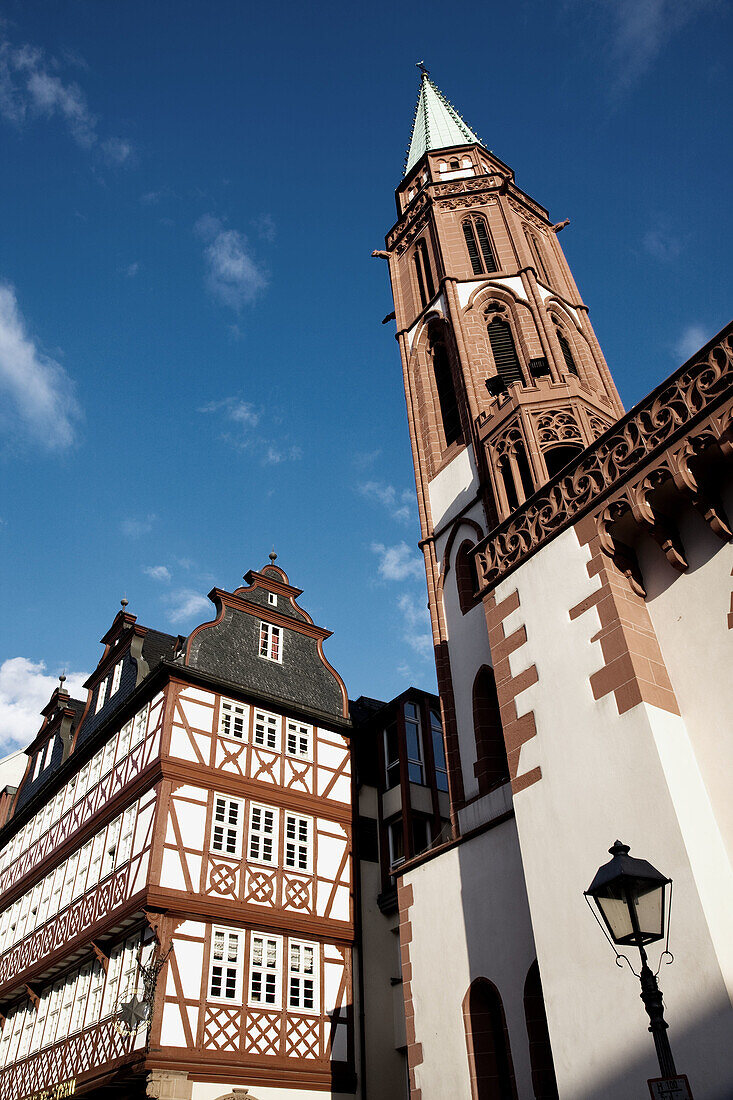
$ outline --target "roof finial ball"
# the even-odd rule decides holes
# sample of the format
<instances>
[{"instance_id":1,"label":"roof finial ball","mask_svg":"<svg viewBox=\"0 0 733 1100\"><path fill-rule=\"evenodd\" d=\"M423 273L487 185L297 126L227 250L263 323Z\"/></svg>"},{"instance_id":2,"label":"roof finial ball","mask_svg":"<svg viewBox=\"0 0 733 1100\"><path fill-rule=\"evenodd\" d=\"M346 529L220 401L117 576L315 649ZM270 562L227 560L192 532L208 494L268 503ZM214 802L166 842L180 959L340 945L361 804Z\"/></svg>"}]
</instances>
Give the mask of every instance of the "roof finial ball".
<instances>
[{"instance_id":1,"label":"roof finial ball","mask_svg":"<svg viewBox=\"0 0 733 1100\"><path fill-rule=\"evenodd\" d=\"M270 562L274 564L277 558L277 555L275 551L273 545L273 548L269 555Z\"/></svg>"},{"instance_id":2,"label":"roof finial ball","mask_svg":"<svg viewBox=\"0 0 733 1100\"><path fill-rule=\"evenodd\" d=\"M64 686L66 679L65 673L62 673L59 677L59 685L60 683L59 691L63 691L65 690Z\"/></svg>"},{"instance_id":3,"label":"roof finial ball","mask_svg":"<svg viewBox=\"0 0 733 1100\"><path fill-rule=\"evenodd\" d=\"M120 601L123 612L124 612L129 602L126 597L123 597L121 601Z\"/></svg>"}]
</instances>

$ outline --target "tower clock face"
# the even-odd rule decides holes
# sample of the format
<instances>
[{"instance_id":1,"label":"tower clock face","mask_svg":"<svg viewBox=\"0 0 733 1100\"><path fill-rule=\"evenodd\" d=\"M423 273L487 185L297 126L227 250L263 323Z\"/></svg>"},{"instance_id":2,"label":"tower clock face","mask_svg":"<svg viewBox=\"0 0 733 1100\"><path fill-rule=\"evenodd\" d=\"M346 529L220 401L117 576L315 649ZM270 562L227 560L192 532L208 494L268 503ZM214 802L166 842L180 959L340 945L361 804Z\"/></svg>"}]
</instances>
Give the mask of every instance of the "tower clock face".
<instances>
[{"instance_id":1,"label":"tower clock face","mask_svg":"<svg viewBox=\"0 0 733 1100\"><path fill-rule=\"evenodd\" d=\"M139 999L135 994L131 999L121 1005L115 1020L115 1027L122 1035L131 1035L136 1033L148 1023L149 1008L145 1001Z\"/></svg>"}]
</instances>

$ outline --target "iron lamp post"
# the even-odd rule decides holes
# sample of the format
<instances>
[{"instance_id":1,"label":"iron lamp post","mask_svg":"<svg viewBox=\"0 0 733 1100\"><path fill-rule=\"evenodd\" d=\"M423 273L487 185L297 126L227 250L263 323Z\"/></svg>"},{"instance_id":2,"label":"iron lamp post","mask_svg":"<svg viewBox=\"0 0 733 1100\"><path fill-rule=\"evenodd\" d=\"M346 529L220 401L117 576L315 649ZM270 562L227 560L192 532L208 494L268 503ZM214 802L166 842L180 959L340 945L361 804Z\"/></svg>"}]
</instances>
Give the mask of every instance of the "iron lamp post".
<instances>
[{"instance_id":1,"label":"iron lamp post","mask_svg":"<svg viewBox=\"0 0 733 1100\"><path fill-rule=\"evenodd\" d=\"M662 995L655 975L649 967L645 946L664 938L671 893L671 880L663 875L647 861L630 857L629 846L617 840L609 850L612 859L599 869L584 896L594 901L611 940L616 946L637 946L641 957L641 997L650 1020L649 1030L653 1036L662 1078L676 1077L676 1070L667 1033L668 1025L664 1019Z\"/></svg>"}]
</instances>

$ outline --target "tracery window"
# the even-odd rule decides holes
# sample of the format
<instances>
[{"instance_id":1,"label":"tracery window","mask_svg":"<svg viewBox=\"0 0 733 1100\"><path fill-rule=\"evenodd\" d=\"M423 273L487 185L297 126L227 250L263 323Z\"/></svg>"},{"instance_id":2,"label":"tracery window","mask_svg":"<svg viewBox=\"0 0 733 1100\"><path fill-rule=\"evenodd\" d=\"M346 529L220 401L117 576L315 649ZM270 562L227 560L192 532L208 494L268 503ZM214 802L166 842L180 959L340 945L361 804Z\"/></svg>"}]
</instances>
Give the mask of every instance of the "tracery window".
<instances>
[{"instance_id":1,"label":"tracery window","mask_svg":"<svg viewBox=\"0 0 733 1100\"><path fill-rule=\"evenodd\" d=\"M505 312L505 307L499 303L492 303L488 312L493 313L488 323L487 330L495 366L498 374L506 386L512 383L524 381L523 374L516 347L511 325L505 317L500 315Z\"/></svg>"},{"instance_id":2,"label":"tracery window","mask_svg":"<svg viewBox=\"0 0 733 1100\"><path fill-rule=\"evenodd\" d=\"M496 272L498 269L486 221L481 215L472 215L463 220L462 227L465 240L473 273L477 275Z\"/></svg>"}]
</instances>

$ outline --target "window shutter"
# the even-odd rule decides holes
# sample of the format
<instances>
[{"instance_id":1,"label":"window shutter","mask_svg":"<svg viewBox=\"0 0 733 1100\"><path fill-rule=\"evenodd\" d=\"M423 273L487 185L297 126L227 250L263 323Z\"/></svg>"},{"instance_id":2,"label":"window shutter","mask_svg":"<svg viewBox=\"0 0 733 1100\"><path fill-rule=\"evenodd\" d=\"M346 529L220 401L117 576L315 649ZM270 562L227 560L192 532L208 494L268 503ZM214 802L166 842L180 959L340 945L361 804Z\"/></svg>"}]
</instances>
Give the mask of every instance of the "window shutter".
<instances>
[{"instance_id":1,"label":"window shutter","mask_svg":"<svg viewBox=\"0 0 733 1100\"><path fill-rule=\"evenodd\" d=\"M557 335L563 355L567 369L571 373L578 376L579 372L573 358L569 342L561 331L557 329Z\"/></svg>"},{"instance_id":2,"label":"window shutter","mask_svg":"<svg viewBox=\"0 0 733 1100\"><path fill-rule=\"evenodd\" d=\"M517 355L514 341L510 325L506 321L495 317L487 327L496 368L498 373L506 384L523 381L522 371Z\"/></svg>"},{"instance_id":3,"label":"window shutter","mask_svg":"<svg viewBox=\"0 0 733 1100\"><path fill-rule=\"evenodd\" d=\"M478 275L483 273L483 269L481 259L479 255L477 243L475 235L473 222L467 218L463 223L463 231L472 268L473 273Z\"/></svg>"},{"instance_id":4,"label":"window shutter","mask_svg":"<svg viewBox=\"0 0 733 1100\"><path fill-rule=\"evenodd\" d=\"M481 218L476 220L476 229L485 267L486 273L492 273L498 270L488 233L484 222Z\"/></svg>"}]
</instances>

